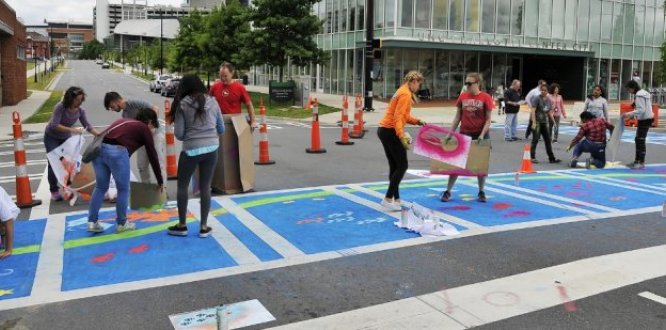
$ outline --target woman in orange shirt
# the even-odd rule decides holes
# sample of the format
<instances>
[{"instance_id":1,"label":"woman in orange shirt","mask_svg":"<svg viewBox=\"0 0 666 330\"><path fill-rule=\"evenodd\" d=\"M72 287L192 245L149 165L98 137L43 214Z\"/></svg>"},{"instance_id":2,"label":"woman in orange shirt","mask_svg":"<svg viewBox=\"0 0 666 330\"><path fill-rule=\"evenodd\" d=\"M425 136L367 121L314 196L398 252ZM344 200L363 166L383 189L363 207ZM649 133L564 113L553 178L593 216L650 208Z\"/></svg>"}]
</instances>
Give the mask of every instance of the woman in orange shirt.
<instances>
[{"instance_id":1,"label":"woman in orange shirt","mask_svg":"<svg viewBox=\"0 0 666 330\"><path fill-rule=\"evenodd\" d=\"M404 132L405 123L416 125L425 125L424 121L415 118L410 115L412 105L416 99L415 93L419 90L424 79L422 74L416 71L410 71L404 78L403 83L393 96L382 120L380 121L377 133L382 144L389 163L389 186L384 198L381 203L384 208L390 211L397 211L401 210L399 191L399 185L408 167L407 154L411 141L409 134Z\"/></svg>"}]
</instances>

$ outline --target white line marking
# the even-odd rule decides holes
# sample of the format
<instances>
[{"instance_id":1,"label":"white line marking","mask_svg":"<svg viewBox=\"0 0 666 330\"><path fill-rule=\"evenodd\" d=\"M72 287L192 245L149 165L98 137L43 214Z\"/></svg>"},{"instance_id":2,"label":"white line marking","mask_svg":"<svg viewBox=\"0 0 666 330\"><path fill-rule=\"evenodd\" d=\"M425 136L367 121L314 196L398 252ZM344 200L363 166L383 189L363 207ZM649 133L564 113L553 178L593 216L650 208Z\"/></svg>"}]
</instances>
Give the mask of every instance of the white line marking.
<instances>
[{"instance_id":1,"label":"white line marking","mask_svg":"<svg viewBox=\"0 0 666 330\"><path fill-rule=\"evenodd\" d=\"M44 234L32 289L31 298L38 301L60 295L61 291L64 254L64 236L66 224L66 216L63 214L50 215L46 222Z\"/></svg>"},{"instance_id":2,"label":"white line marking","mask_svg":"<svg viewBox=\"0 0 666 330\"><path fill-rule=\"evenodd\" d=\"M609 181L605 181L591 178L592 177L577 176L573 176L568 174L560 173L553 173L554 175L571 178L579 178L586 181L603 184L620 188L627 189L655 194L663 196L666 196L666 192L657 192L653 190L649 189L641 189L643 188L629 186L623 183L621 184L614 183Z\"/></svg>"},{"instance_id":3,"label":"white line marking","mask_svg":"<svg viewBox=\"0 0 666 330\"><path fill-rule=\"evenodd\" d=\"M435 210L431 210L435 215L445 220L459 225L469 229L476 228L487 228L473 222L468 221L458 217ZM365 193L370 195L375 196L380 199L384 198L384 195L378 192L364 187L359 184L350 184L346 186L351 188ZM403 203L407 203L404 200ZM407 204L411 205L411 202Z\"/></svg>"},{"instance_id":4,"label":"white line marking","mask_svg":"<svg viewBox=\"0 0 666 330\"><path fill-rule=\"evenodd\" d=\"M275 250L284 257L291 257L303 255L305 253L293 245L286 239L275 232L249 212L238 205L228 197L217 197L212 199L216 201L231 213L249 229L254 232L257 236L261 238Z\"/></svg>"},{"instance_id":5,"label":"white line marking","mask_svg":"<svg viewBox=\"0 0 666 330\"><path fill-rule=\"evenodd\" d=\"M395 318L410 324L425 324L426 328L441 329L441 325L428 322L438 312L449 317L459 324L452 322L446 324L459 329L482 325L560 305L571 312L577 310L574 301L666 275L666 263L662 263L666 255L666 245L589 258L506 277L445 290L412 298L405 299L278 327L278 329L327 329L338 328L361 329L375 329L382 328L386 321ZM415 302L415 298L426 304ZM446 320L438 315L437 319Z\"/></svg>"},{"instance_id":6,"label":"white line marking","mask_svg":"<svg viewBox=\"0 0 666 330\"><path fill-rule=\"evenodd\" d=\"M608 180L610 182L619 184L624 185L628 185L646 189L655 189L666 192L666 187L661 187L657 185L659 184L654 185L646 184L638 182L627 181L605 176L601 176L604 180ZM576 171L569 174L576 176L596 178L593 175L580 172Z\"/></svg>"},{"instance_id":7,"label":"white line marking","mask_svg":"<svg viewBox=\"0 0 666 330\"><path fill-rule=\"evenodd\" d=\"M213 216L209 212L207 225L213 229L211 235L234 260L240 265L257 263L261 262L259 258L253 254L250 250ZM188 210L199 220L201 219L200 204L199 200L195 199L188 202Z\"/></svg>"},{"instance_id":8,"label":"white line marking","mask_svg":"<svg viewBox=\"0 0 666 330\"><path fill-rule=\"evenodd\" d=\"M12 175L10 176L0 176L0 183L5 183L14 182L16 178L16 175ZM41 173L37 174L28 174L29 179L33 179L39 177L43 176L42 175Z\"/></svg>"},{"instance_id":9,"label":"white line marking","mask_svg":"<svg viewBox=\"0 0 666 330\"><path fill-rule=\"evenodd\" d=\"M26 149L25 152L27 154L36 154L38 153L43 154L45 153L43 149ZM14 151L10 151L6 152L0 152L0 156L3 156L14 155Z\"/></svg>"},{"instance_id":10,"label":"white line marking","mask_svg":"<svg viewBox=\"0 0 666 330\"><path fill-rule=\"evenodd\" d=\"M41 177L39 185L35 193L35 198L41 200L43 204L36 206L31 209L30 218L33 219L38 219L45 218L49 216L50 204L51 200L48 179L48 167L45 167Z\"/></svg>"},{"instance_id":11,"label":"white line marking","mask_svg":"<svg viewBox=\"0 0 666 330\"><path fill-rule=\"evenodd\" d=\"M495 182L487 181L487 185L491 185L522 192L548 198L553 200L557 200L568 203L597 209L609 212L618 212L621 210L613 208L581 201L576 200L547 193L533 190L511 185Z\"/></svg>"},{"instance_id":12,"label":"white line marking","mask_svg":"<svg viewBox=\"0 0 666 330\"><path fill-rule=\"evenodd\" d=\"M666 305L666 298L660 296L647 291L637 294L640 296L651 300L661 304L664 305Z\"/></svg>"},{"instance_id":13,"label":"white line marking","mask_svg":"<svg viewBox=\"0 0 666 330\"><path fill-rule=\"evenodd\" d=\"M28 166L47 165L47 160L29 160L26 165ZM0 164L0 168L16 167L15 161L10 161L12 162L1 162Z\"/></svg>"}]
</instances>

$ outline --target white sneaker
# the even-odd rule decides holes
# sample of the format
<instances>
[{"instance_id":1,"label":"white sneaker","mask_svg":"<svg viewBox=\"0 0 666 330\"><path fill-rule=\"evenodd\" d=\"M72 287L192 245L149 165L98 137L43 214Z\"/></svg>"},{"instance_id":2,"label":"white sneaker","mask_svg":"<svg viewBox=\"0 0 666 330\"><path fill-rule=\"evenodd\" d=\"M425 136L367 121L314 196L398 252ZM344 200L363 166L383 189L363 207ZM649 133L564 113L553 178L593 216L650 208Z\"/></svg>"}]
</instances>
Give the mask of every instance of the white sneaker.
<instances>
[{"instance_id":1,"label":"white sneaker","mask_svg":"<svg viewBox=\"0 0 666 330\"><path fill-rule=\"evenodd\" d=\"M89 232L100 233L104 231L104 228L97 222L88 222L87 225L87 231Z\"/></svg>"},{"instance_id":2,"label":"white sneaker","mask_svg":"<svg viewBox=\"0 0 666 330\"><path fill-rule=\"evenodd\" d=\"M127 222L123 225L116 225L116 233L121 233L127 231L135 230L135 224L131 222Z\"/></svg>"},{"instance_id":3,"label":"white sneaker","mask_svg":"<svg viewBox=\"0 0 666 330\"><path fill-rule=\"evenodd\" d=\"M382 199L381 204L384 209L388 211L401 211L401 209L402 209L400 205L392 202L387 202L386 200Z\"/></svg>"}]
</instances>

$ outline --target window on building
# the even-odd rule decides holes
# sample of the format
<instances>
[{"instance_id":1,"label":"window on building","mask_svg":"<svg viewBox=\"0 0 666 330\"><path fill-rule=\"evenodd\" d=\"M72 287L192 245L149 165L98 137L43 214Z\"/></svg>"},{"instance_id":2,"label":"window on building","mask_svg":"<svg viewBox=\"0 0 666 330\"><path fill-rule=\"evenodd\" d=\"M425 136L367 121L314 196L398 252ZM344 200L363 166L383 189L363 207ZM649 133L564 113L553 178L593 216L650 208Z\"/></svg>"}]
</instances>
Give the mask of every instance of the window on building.
<instances>
[{"instance_id":1,"label":"window on building","mask_svg":"<svg viewBox=\"0 0 666 330\"><path fill-rule=\"evenodd\" d=\"M552 6L552 38L557 39L563 39L565 32L565 24L566 2L564 1L553 1Z\"/></svg>"},{"instance_id":2,"label":"window on building","mask_svg":"<svg viewBox=\"0 0 666 330\"><path fill-rule=\"evenodd\" d=\"M483 0L482 13L482 32L487 33L495 33L495 14L496 10L495 5L495 0Z\"/></svg>"},{"instance_id":3,"label":"window on building","mask_svg":"<svg viewBox=\"0 0 666 330\"><path fill-rule=\"evenodd\" d=\"M623 14L624 18L624 22L623 43L626 44L633 44L634 36L635 16L634 5L624 3L624 10Z\"/></svg>"},{"instance_id":4,"label":"window on building","mask_svg":"<svg viewBox=\"0 0 666 330\"><path fill-rule=\"evenodd\" d=\"M620 3L613 3L613 7L612 30L612 40L614 44L621 44L623 35L623 5Z\"/></svg>"},{"instance_id":5,"label":"window on building","mask_svg":"<svg viewBox=\"0 0 666 330\"><path fill-rule=\"evenodd\" d=\"M523 35L523 20L524 0L511 0L511 35Z\"/></svg>"},{"instance_id":6,"label":"window on building","mask_svg":"<svg viewBox=\"0 0 666 330\"><path fill-rule=\"evenodd\" d=\"M664 7L660 5L656 8L655 19L655 28L654 45L659 46L664 42L664 34L665 30L664 23L665 18Z\"/></svg>"},{"instance_id":7,"label":"window on building","mask_svg":"<svg viewBox=\"0 0 666 330\"><path fill-rule=\"evenodd\" d=\"M415 0L415 27L420 28L429 29L430 25L432 9L432 0Z\"/></svg>"},{"instance_id":8,"label":"window on building","mask_svg":"<svg viewBox=\"0 0 666 330\"><path fill-rule=\"evenodd\" d=\"M359 30L358 26L356 26L356 0L350 0L349 3L350 8L349 11L349 29L352 31Z\"/></svg>"},{"instance_id":9,"label":"window on building","mask_svg":"<svg viewBox=\"0 0 666 330\"><path fill-rule=\"evenodd\" d=\"M511 0L497 0L496 3L497 8L496 25L496 33L501 34L510 34L511 12Z\"/></svg>"},{"instance_id":10,"label":"window on building","mask_svg":"<svg viewBox=\"0 0 666 330\"><path fill-rule=\"evenodd\" d=\"M23 47L19 45L16 49L17 53L17 58L20 60L26 60L26 49ZM34 58L34 55L33 56Z\"/></svg>"},{"instance_id":11,"label":"window on building","mask_svg":"<svg viewBox=\"0 0 666 330\"><path fill-rule=\"evenodd\" d=\"M655 15L657 11L655 7L647 7L646 11L645 22L645 45L650 46L654 45L655 23Z\"/></svg>"},{"instance_id":12,"label":"window on building","mask_svg":"<svg viewBox=\"0 0 666 330\"><path fill-rule=\"evenodd\" d=\"M612 23L613 19L613 3L604 2L603 4L601 22L601 42L612 42L612 35L613 27Z\"/></svg>"},{"instance_id":13,"label":"window on building","mask_svg":"<svg viewBox=\"0 0 666 330\"><path fill-rule=\"evenodd\" d=\"M635 29L634 44L639 45L644 45L645 29L645 21L646 11L644 5L636 5L636 14L634 22Z\"/></svg>"},{"instance_id":14,"label":"window on building","mask_svg":"<svg viewBox=\"0 0 666 330\"><path fill-rule=\"evenodd\" d=\"M374 24L376 28L383 28L384 26L384 1L374 1Z\"/></svg>"},{"instance_id":15,"label":"window on building","mask_svg":"<svg viewBox=\"0 0 666 330\"><path fill-rule=\"evenodd\" d=\"M525 4L525 30L524 32L526 36L535 37L538 35L539 13L539 6L540 2L535 0L531 1L527 1Z\"/></svg>"},{"instance_id":16,"label":"window on building","mask_svg":"<svg viewBox=\"0 0 666 330\"><path fill-rule=\"evenodd\" d=\"M552 8L552 0L540 0L539 4L538 27L538 36L544 38L551 38L552 20L552 15L553 17Z\"/></svg>"},{"instance_id":17,"label":"window on building","mask_svg":"<svg viewBox=\"0 0 666 330\"><path fill-rule=\"evenodd\" d=\"M453 31L463 31L463 22L464 4L464 0L449 0L449 29Z\"/></svg>"},{"instance_id":18,"label":"window on building","mask_svg":"<svg viewBox=\"0 0 666 330\"><path fill-rule=\"evenodd\" d=\"M577 22L577 31L576 40L581 41L588 41L588 34L589 30L588 28L589 22L590 4L590 0L580 0L579 2L577 14L578 19Z\"/></svg>"},{"instance_id":19,"label":"window on building","mask_svg":"<svg viewBox=\"0 0 666 330\"><path fill-rule=\"evenodd\" d=\"M387 28L391 28L395 26L396 6L396 0L386 0L385 3L385 25Z\"/></svg>"},{"instance_id":20,"label":"window on building","mask_svg":"<svg viewBox=\"0 0 666 330\"><path fill-rule=\"evenodd\" d=\"M601 0L590 0L590 12L588 20L589 20L589 41L594 42L599 42L601 39L600 35L601 29L601 21L602 11Z\"/></svg>"},{"instance_id":21,"label":"window on building","mask_svg":"<svg viewBox=\"0 0 666 330\"><path fill-rule=\"evenodd\" d=\"M433 7L433 29L446 30L448 29L448 0L434 0Z\"/></svg>"},{"instance_id":22,"label":"window on building","mask_svg":"<svg viewBox=\"0 0 666 330\"><path fill-rule=\"evenodd\" d=\"M479 19L480 17L480 9L479 0L468 0L464 3L466 4L465 21L465 31L474 32L479 32L480 28L479 29L480 23Z\"/></svg>"},{"instance_id":23,"label":"window on building","mask_svg":"<svg viewBox=\"0 0 666 330\"><path fill-rule=\"evenodd\" d=\"M399 3L401 4L399 13L400 17L401 27L413 27L413 16L414 0L400 0Z\"/></svg>"},{"instance_id":24,"label":"window on building","mask_svg":"<svg viewBox=\"0 0 666 330\"><path fill-rule=\"evenodd\" d=\"M564 35L564 39L569 40L575 40L576 24L577 0L566 0L565 5L565 14Z\"/></svg>"}]
</instances>

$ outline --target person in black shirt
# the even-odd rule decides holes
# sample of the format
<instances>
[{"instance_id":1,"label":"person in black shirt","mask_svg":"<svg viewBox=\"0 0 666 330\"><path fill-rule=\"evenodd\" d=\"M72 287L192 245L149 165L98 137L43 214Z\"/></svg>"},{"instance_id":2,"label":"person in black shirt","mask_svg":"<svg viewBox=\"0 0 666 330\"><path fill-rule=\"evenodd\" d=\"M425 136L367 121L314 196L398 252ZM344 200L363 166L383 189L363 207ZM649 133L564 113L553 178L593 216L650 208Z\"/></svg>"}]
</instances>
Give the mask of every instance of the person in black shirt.
<instances>
[{"instance_id":1,"label":"person in black shirt","mask_svg":"<svg viewBox=\"0 0 666 330\"><path fill-rule=\"evenodd\" d=\"M516 141L521 139L517 137L517 118L520 106L521 92L521 82L517 79L512 81L511 87L507 89L504 94L505 110L506 117L505 120L505 131L504 135L505 141Z\"/></svg>"}]
</instances>

